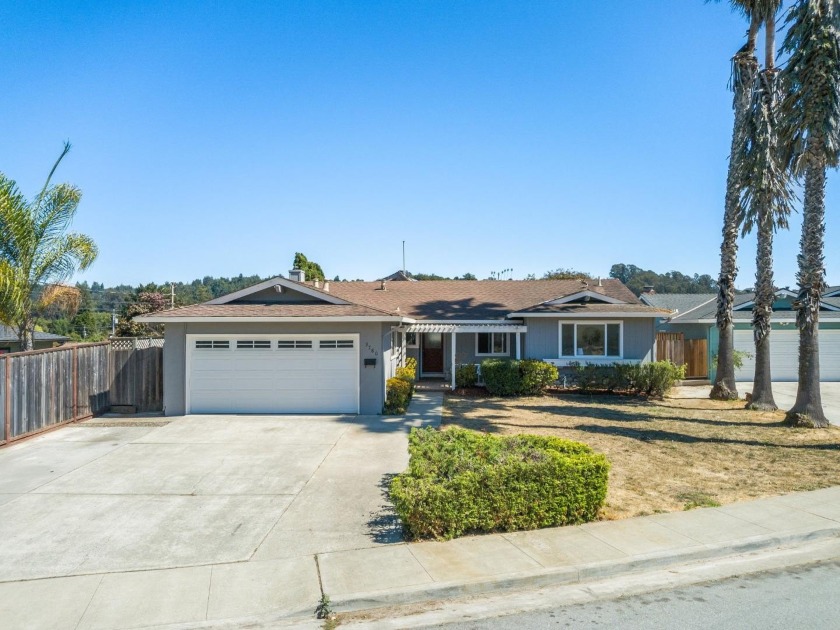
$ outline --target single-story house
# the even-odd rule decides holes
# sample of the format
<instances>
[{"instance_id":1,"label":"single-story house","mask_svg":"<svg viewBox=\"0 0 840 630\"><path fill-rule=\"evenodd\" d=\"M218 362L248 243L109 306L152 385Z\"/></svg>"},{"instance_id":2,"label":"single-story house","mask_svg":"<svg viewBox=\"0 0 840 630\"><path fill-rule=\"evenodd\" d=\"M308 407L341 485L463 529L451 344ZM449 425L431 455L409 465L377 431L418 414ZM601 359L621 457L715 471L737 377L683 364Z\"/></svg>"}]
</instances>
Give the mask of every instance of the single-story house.
<instances>
[{"instance_id":1,"label":"single-story house","mask_svg":"<svg viewBox=\"0 0 840 630\"><path fill-rule=\"evenodd\" d=\"M17 332L11 327L6 325L0 324L0 354L4 354L12 352L19 352L21 348ZM61 345L70 339L64 336L39 331L35 331L33 341L34 349L38 350Z\"/></svg>"},{"instance_id":2,"label":"single-story house","mask_svg":"<svg viewBox=\"0 0 840 630\"><path fill-rule=\"evenodd\" d=\"M668 294L642 293L641 300L648 305L674 312L671 316L658 319L657 332L682 334L687 343L693 340L705 340L709 379L714 378L718 338L715 316L717 305L715 294ZM798 358L799 336L794 305L798 294L789 289L779 289L776 294L771 321L771 369L773 381L798 381ZM819 326L821 379L825 381L840 381L840 286L829 288L824 294L820 309L820 322ZM740 381L752 381L754 374L754 358L755 350L752 323L752 310L755 293L736 294L732 317L735 323L734 348L744 354L743 366L736 370L736 379Z\"/></svg>"},{"instance_id":3,"label":"single-story house","mask_svg":"<svg viewBox=\"0 0 840 630\"><path fill-rule=\"evenodd\" d=\"M618 280L446 281L307 282L299 270L292 270L290 278L278 277L208 302L137 317L137 321L165 324L164 365L164 404L166 415L210 413L382 413L387 380L409 355L417 358L420 378L440 378L454 384L455 366L492 357L535 358L563 366L573 362L648 362L655 357L655 320L667 313L643 303Z\"/></svg>"}]
</instances>

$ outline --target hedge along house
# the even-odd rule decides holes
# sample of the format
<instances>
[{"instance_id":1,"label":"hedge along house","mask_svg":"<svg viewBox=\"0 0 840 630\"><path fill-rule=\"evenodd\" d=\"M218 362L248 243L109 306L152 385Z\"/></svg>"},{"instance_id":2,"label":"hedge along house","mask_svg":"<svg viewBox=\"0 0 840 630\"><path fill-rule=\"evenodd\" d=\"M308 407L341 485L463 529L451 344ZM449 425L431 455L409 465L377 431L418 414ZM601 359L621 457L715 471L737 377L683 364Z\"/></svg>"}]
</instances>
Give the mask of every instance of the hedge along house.
<instances>
[{"instance_id":1,"label":"hedge along house","mask_svg":"<svg viewBox=\"0 0 840 630\"><path fill-rule=\"evenodd\" d=\"M384 403L386 381L410 355L417 359L420 378L443 378L454 386L455 366L494 357L543 359L562 367L572 362L642 362L655 358L655 320L667 313L642 303L618 280L446 281L306 282L301 271L293 270L288 278L278 277L205 303L137 317L138 321L165 324L164 369L164 404L167 415L207 413L380 413Z\"/></svg>"},{"instance_id":2,"label":"hedge along house","mask_svg":"<svg viewBox=\"0 0 840 630\"><path fill-rule=\"evenodd\" d=\"M660 319L657 323L657 331L683 334L684 340L703 339L707 341L708 378L714 380L718 339L715 315L717 306L715 294L659 294L643 293L641 299L645 304L675 312L672 316ZM771 321L771 370L773 381L798 381L798 360L799 332L796 323L796 293L788 289L779 289L776 294ZM820 308L819 340L820 348L820 369L822 381L840 381L840 287L831 287L825 292ZM743 365L736 372L736 381L751 382L754 376L754 359L755 349L752 324L753 293L736 294L733 315L735 324L734 349L742 353Z\"/></svg>"}]
</instances>

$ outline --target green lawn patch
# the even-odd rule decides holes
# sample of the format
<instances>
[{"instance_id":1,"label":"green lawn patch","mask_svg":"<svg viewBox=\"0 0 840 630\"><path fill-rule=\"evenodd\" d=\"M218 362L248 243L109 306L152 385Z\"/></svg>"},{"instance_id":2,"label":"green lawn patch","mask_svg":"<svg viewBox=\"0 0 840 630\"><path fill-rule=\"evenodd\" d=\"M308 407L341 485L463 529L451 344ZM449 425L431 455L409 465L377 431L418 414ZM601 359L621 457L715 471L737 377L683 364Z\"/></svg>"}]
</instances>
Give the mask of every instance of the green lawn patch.
<instances>
[{"instance_id":1,"label":"green lawn patch","mask_svg":"<svg viewBox=\"0 0 840 630\"><path fill-rule=\"evenodd\" d=\"M409 439L409 469L392 480L390 495L408 538L448 539L470 533L513 531L580 523L595 520L605 500L610 465L605 456L595 453L585 444L547 436L521 435L506 437L487 435L456 428L441 431L430 428L412 430Z\"/></svg>"}]
</instances>

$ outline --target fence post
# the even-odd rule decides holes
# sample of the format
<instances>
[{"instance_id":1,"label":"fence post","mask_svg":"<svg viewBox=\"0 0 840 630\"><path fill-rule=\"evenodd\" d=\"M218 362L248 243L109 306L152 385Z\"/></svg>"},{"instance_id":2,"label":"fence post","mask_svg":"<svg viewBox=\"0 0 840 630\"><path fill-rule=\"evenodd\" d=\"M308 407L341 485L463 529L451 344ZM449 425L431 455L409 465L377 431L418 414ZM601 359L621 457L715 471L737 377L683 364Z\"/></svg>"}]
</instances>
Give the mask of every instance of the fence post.
<instances>
[{"instance_id":1,"label":"fence post","mask_svg":"<svg viewBox=\"0 0 840 630\"><path fill-rule=\"evenodd\" d=\"M71 353L72 369L71 383L73 395L72 402L73 407L72 410L72 418L75 420L78 416L78 368L77 347L73 345Z\"/></svg>"},{"instance_id":2,"label":"fence post","mask_svg":"<svg viewBox=\"0 0 840 630\"><path fill-rule=\"evenodd\" d=\"M11 439L11 357L6 356L4 360L5 362L5 396L4 400L5 404L4 415L4 420L5 442L9 443Z\"/></svg>"}]
</instances>

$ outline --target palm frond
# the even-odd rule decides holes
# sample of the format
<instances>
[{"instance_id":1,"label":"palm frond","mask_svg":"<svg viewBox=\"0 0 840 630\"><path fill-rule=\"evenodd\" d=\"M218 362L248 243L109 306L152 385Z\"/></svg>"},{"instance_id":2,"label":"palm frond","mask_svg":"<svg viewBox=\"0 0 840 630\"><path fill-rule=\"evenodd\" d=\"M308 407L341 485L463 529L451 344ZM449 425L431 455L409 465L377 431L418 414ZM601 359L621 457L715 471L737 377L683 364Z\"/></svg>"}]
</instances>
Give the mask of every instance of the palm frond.
<instances>
[{"instance_id":1,"label":"palm frond","mask_svg":"<svg viewBox=\"0 0 840 630\"><path fill-rule=\"evenodd\" d=\"M791 8L786 17L787 32L780 51L789 56L781 74L785 96L781 106L781 119L783 123L780 130L783 145L787 148L785 156L797 175L805 174L809 163L836 168L840 154L840 0L801 0Z\"/></svg>"}]
</instances>

